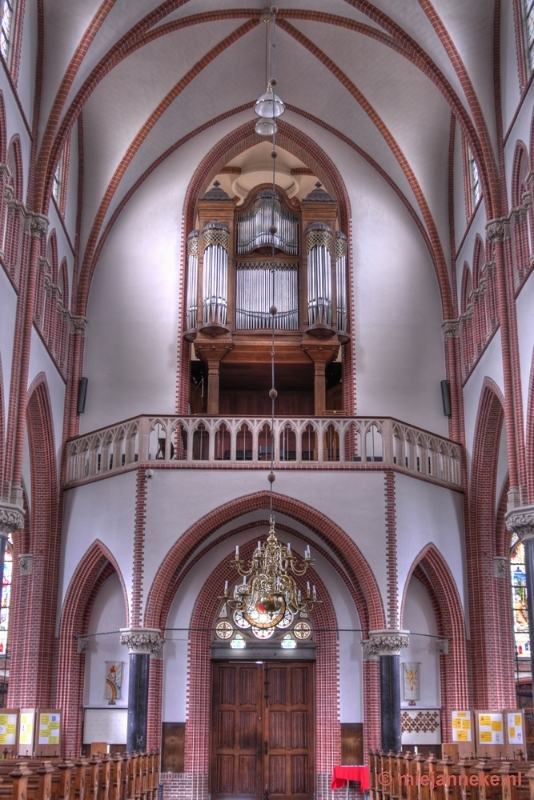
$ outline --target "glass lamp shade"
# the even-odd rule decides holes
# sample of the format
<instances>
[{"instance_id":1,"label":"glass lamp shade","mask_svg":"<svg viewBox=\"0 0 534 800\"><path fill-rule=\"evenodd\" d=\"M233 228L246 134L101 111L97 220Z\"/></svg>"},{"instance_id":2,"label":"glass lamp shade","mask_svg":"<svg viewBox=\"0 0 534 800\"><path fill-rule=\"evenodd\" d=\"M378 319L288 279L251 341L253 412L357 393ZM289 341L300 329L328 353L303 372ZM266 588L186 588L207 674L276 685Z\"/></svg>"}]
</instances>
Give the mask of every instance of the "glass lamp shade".
<instances>
[{"instance_id":1,"label":"glass lamp shade","mask_svg":"<svg viewBox=\"0 0 534 800\"><path fill-rule=\"evenodd\" d=\"M271 119L281 116L285 111L285 105L279 97L273 93L271 86L269 85L266 93L259 97L254 108L256 114L260 117Z\"/></svg>"},{"instance_id":2,"label":"glass lamp shade","mask_svg":"<svg viewBox=\"0 0 534 800\"><path fill-rule=\"evenodd\" d=\"M277 130L277 126L276 121L271 118L266 118L262 117L255 123L255 131L258 135L263 136L272 136Z\"/></svg>"}]
</instances>

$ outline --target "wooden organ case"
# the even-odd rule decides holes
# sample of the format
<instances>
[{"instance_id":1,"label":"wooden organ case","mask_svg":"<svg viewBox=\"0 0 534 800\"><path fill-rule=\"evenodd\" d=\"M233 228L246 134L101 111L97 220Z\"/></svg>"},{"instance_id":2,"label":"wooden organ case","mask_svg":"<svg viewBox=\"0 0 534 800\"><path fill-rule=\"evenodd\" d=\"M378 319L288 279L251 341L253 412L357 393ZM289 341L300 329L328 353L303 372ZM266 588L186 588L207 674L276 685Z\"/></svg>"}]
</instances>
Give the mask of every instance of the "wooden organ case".
<instances>
[{"instance_id":1,"label":"wooden organ case","mask_svg":"<svg viewBox=\"0 0 534 800\"><path fill-rule=\"evenodd\" d=\"M270 414L271 362L271 308L274 288L275 365L278 396L276 408L280 416L321 416L327 411L342 411L340 346L348 342L347 238L338 228L338 204L319 184L302 202L291 200L279 186L274 193L271 185L258 185L240 207L216 183L198 202L198 229L188 235L188 256L185 339L194 343L195 353L202 363L196 362L195 384L203 383L202 402L191 394L191 412L218 415L262 416ZM277 230L274 235L269 232L273 219ZM273 260L272 247L273 235L275 248Z\"/></svg>"}]
</instances>

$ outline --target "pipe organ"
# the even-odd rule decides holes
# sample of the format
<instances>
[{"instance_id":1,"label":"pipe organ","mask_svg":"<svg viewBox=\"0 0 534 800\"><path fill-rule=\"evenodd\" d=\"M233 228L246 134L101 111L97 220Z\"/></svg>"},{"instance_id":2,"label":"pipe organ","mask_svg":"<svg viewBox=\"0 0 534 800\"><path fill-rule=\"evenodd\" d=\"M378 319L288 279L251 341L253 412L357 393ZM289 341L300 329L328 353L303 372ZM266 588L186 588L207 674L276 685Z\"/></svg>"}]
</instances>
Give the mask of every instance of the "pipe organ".
<instances>
[{"instance_id":1,"label":"pipe organ","mask_svg":"<svg viewBox=\"0 0 534 800\"><path fill-rule=\"evenodd\" d=\"M194 343L196 355L204 362L208 387L205 414L262 414L269 410L261 404L268 400L271 328L275 330L278 367L279 407L281 414L324 414L332 400L326 391L326 377L330 362L339 359L340 345L349 341L349 310L347 280L347 240L345 234L338 230L338 204L319 184L303 201L290 200L281 188L258 186L240 207L216 183L198 202L198 230L191 231L187 240L186 326L185 339ZM277 308L274 316L270 313L273 305Z\"/></svg>"}]
</instances>

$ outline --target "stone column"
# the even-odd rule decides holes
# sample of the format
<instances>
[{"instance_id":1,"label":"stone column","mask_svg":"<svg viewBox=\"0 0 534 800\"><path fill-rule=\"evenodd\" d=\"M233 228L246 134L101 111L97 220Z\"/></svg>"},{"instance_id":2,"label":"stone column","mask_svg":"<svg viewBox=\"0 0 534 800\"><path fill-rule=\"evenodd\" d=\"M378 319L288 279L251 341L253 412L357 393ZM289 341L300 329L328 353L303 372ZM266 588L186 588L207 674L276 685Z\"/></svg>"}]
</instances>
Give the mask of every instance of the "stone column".
<instances>
[{"instance_id":1,"label":"stone column","mask_svg":"<svg viewBox=\"0 0 534 800\"><path fill-rule=\"evenodd\" d=\"M127 752L145 751L147 742L148 704L149 672L150 654L160 653L164 642L160 635L160 629L138 628L121 629L120 642L128 647L129 657L128 721L127 726Z\"/></svg>"},{"instance_id":2,"label":"stone column","mask_svg":"<svg viewBox=\"0 0 534 800\"><path fill-rule=\"evenodd\" d=\"M402 648L407 647L409 642L408 631L392 630L369 631L369 640L364 642L364 657L378 656L380 660L381 726L382 750L386 753L390 751L398 753L402 750L401 737L401 707L400 684L400 652Z\"/></svg>"},{"instance_id":3,"label":"stone column","mask_svg":"<svg viewBox=\"0 0 534 800\"><path fill-rule=\"evenodd\" d=\"M532 648L534 643L534 506L519 507L508 512L505 517L507 529L511 532L517 534L524 546L525 556L525 566L528 610L531 659L531 673L534 677L534 656Z\"/></svg>"}]
</instances>

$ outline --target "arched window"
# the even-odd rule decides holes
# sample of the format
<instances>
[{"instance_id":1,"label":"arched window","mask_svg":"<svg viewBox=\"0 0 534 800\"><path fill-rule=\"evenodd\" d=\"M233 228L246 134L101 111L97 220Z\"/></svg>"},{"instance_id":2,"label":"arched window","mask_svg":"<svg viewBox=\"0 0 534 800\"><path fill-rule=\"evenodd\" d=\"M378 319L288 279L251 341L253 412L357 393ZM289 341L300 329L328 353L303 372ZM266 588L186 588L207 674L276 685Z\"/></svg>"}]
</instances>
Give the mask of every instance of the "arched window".
<instances>
[{"instance_id":1,"label":"arched window","mask_svg":"<svg viewBox=\"0 0 534 800\"><path fill-rule=\"evenodd\" d=\"M524 545L520 541L517 535L513 533L510 562L514 636L516 657L530 659L530 643L525 565Z\"/></svg>"},{"instance_id":2,"label":"arched window","mask_svg":"<svg viewBox=\"0 0 534 800\"><path fill-rule=\"evenodd\" d=\"M68 175L70 156L70 139L67 139L64 144L59 157L54 174L52 188L52 194L61 215L64 215L66 207L67 191Z\"/></svg>"},{"instance_id":3,"label":"arched window","mask_svg":"<svg viewBox=\"0 0 534 800\"><path fill-rule=\"evenodd\" d=\"M7 271L17 287L20 277L23 236L24 208L22 200L23 192L22 162L19 139L16 135L10 142L7 154L7 165L9 172L5 189L7 211L4 235L4 250Z\"/></svg>"},{"instance_id":4,"label":"arched window","mask_svg":"<svg viewBox=\"0 0 534 800\"><path fill-rule=\"evenodd\" d=\"M13 548L11 537L0 539L0 561L3 565L2 572L2 589L0 611L0 706L5 706L8 685L8 639L11 598L13 555Z\"/></svg>"},{"instance_id":5,"label":"arched window","mask_svg":"<svg viewBox=\"0 0 534 800\"><path fill-rule=\"evenodd\" d=\"M529 192L528 179L530 173L528 152L523 142L517 142L514 158L512 184L512 202L513 206L510 216L511 225L512 251L516 284L521 283L530 269L531 233L533 218Z\"/></svg>"},{"instance_id":6,"label":"arched window","mask_svg":"<svg viewBox=\"0 0 534 800\"><path fill-rule=\"evenodd\" d=\"M3 56L8 66L11 67L12 58L14 49L15 29L15 20L16 4L17 0L1 0L1 17L0 40L0 48Z\"/></svg>"},{"instance_id":7,"label":"arched window","mask_svg":"<svg viewBox=\"0 0 534 800\"><path fill-rule=\"evenodd\" d=\"M523 8L524 33L525 37L525 55L527 64L527 68L531 71L534 69L534 0L522 0Z\"/></svg>"},{"instance_id":8,"label":"arched window","mask_svg":"<svg viewBox=\"0 0 534 800\"><path fill-rule=\"evenodd\" d=\"M462 147L464 178L464 188L465 196L466 216L467 220L471 219L482 196L482 190L479 170L474 156L465 137L462 136Z\"/></svg>"}]
</instances>

